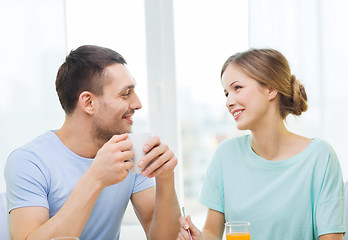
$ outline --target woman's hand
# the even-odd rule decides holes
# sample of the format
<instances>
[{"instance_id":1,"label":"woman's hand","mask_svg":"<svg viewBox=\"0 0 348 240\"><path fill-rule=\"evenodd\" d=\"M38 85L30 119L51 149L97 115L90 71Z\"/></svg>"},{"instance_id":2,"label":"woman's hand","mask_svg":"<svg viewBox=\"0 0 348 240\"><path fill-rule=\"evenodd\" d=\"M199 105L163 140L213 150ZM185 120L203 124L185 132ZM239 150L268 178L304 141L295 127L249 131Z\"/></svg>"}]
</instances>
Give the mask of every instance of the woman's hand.
<instances>
[{"instance_id":1,"label":"woman's hand","mask_svg":"<svg viewBox=\"0 0 348 240\"><path fill-rule=\"evenodd\" d=\"M177 237L178 240L191 240L190 236L191 234L192 240L204 240L204 238L201 232L191 221L190 215L189 217L188 215L186 219L185 218L181 216L179 219L179 220L181 227ZM189 233L190 230L190 235Z\"/></svg>"}]
</instances>

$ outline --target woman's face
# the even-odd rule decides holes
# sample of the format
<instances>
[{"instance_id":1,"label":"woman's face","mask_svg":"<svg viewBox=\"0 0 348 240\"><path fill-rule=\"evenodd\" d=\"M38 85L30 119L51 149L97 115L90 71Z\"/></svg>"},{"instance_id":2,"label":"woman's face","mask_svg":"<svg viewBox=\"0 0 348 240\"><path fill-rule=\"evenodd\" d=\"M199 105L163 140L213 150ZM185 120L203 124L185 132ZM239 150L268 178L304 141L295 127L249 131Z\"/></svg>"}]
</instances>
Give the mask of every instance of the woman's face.
<instances>
[{"instance_id":1,"label":"woman's face","mask_svg":"<svg viewBox=\"0 0 348 240\"><path fill-rule=\"evenodd\" d=\"M222 76L222 84L226 98L226 106L234 118L237 123L237 128L240 130L253 130L263 124L268 112L270 101L270 88L263 86L258 82L244 73L236 64L229 64Z\"/></svg>"}]
</instances>

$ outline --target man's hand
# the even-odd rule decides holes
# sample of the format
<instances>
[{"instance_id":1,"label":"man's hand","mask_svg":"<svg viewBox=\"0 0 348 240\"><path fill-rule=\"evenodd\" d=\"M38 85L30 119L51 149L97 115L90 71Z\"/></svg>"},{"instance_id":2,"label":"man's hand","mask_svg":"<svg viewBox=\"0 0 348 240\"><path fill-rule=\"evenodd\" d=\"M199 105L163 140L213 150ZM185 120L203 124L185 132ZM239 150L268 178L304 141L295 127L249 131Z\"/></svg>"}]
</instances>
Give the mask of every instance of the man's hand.
<instances>
[{"instance_id":1,"label":"man's hand","mask_svg":"<svg viewBox=\"0 0 348 240\"><path fill-rule=\"evenodd\" d=\"M174 169L177 164L177 160L173 153L168 146L160 142L160 137L156 136L149 139L143 150L145 151L146 155L137 163L140 168L147 166L142 172L142 176L153 177L165 177L173 173Z\"/></svg>"},{"instance_id":2,"label":"man's hand","mask_svg":"<svg viewBox=\"0 0 348 240\"><path fill-rule=\"evenodd\" d=\"M160 139L156 136L149 139L148 140L144 147L145 156L138 162L138 166L143 169L142 174L143 176L152 177L156 177L156 189L152 188L133 194L132 199L133 206L145 230L148 239L158 240L159 239L176 239L180 226L178 219L180 215L180 210L175 190L174 169L177 164L177 159L167 145L161 143Z\"/></svg>"},{"instance_id":3,"label":"man's hand","mask_svg":"<svg viewBox=\"0 0 348 240\"><path fill-rule=\"evenodd\" d=\"M130 151L132 147L132 143L128 140L126 140L129 134L123 134L121 135L115 135L107 142L103 146L97 153L93 162L88 170L91 175L100 183L103 188L123 181L127 176L130 169L134 166L133 162L128 160L134 158L134 152Z\"/></svg>"}]
</instances>

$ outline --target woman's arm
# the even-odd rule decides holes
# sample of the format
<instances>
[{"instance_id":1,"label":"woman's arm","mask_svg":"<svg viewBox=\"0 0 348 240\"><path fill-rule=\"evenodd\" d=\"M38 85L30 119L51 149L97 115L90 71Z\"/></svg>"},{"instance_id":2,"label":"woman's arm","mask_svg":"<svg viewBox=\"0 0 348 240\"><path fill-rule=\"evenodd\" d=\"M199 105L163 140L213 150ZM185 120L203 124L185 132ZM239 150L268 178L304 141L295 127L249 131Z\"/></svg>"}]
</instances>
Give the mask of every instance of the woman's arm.
<instances>
[{"instance_id":1,"label":"woman's arm","mask_svg":"<svg viewBox=\"0 0 348 240\"><path fill-rule=\"evenodd\" d=\"M319 240L343 240L343 233L337 233L333 234L327 234L319 236Z\"/></svg>"},{"instance_id":2,"label":"woman's arm","mask_svg":"<svg viewBox=\"0 0 348 240\"><path fill-rule=\"evenodd\" d=\"M205 240L209 240L222 239L224 231L224 228L225 218L223 213L210 209L209 209L207 214L207 218L203 229L203 235Z\"/></svg>"}]
</instances>

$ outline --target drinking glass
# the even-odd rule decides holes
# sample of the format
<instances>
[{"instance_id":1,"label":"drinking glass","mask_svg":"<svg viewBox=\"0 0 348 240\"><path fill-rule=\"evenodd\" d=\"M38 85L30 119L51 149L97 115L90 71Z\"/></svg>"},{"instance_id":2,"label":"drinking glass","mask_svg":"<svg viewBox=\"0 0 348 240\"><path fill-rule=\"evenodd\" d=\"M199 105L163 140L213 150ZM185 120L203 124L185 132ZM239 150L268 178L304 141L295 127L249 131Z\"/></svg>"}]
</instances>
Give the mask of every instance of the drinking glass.
<instances>
[{"instance_id":1,"label":"drinking glass","mask_svg":"<svg viewBox=\"0 0 348 240\"><path fill-rule=\"evenodd\" d=\"M250 240L250 222L244 221L234 221L230 222L226 222L225 225L226 236L226 240Z\"/></svg>"},{"instance_id":2,"label":"drinking glass","mask_svg":"<svg viewBox=\"0 0 348 240\"><path fill-rule=\"evenodd\" d=\"M56 237L54 238L50 239L52 240L79 240L79 238L77 237Z\"/></svg>"}]
</instances>

